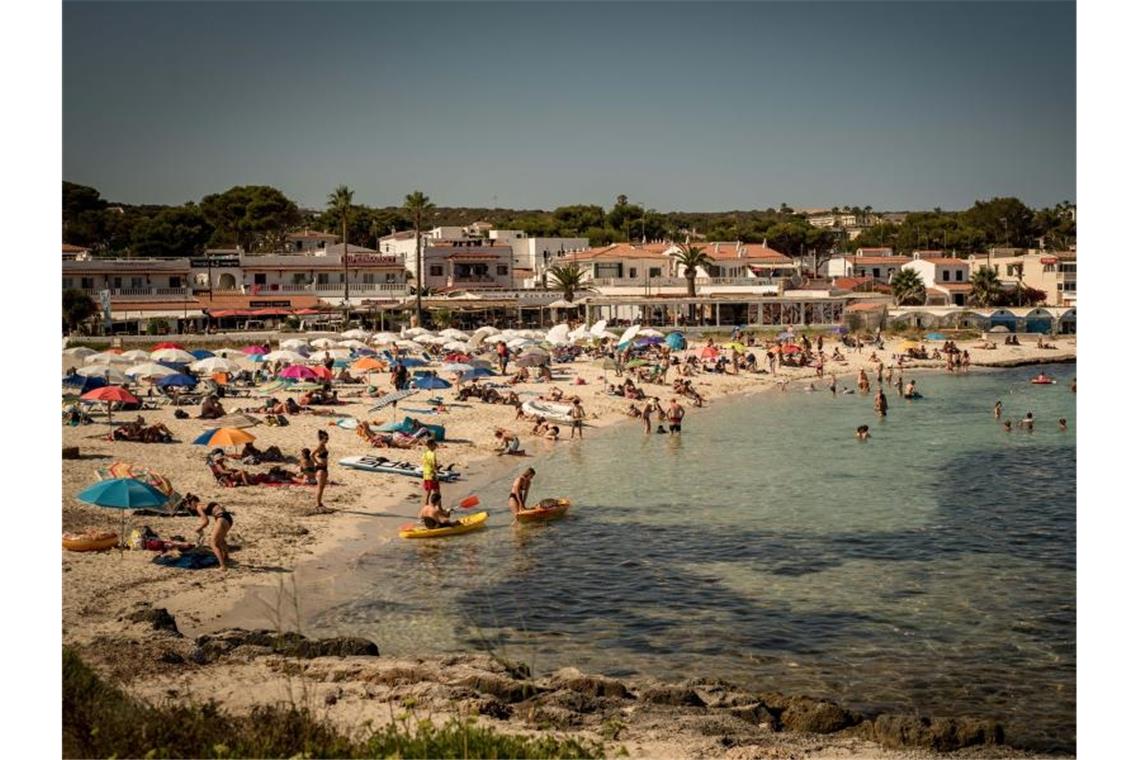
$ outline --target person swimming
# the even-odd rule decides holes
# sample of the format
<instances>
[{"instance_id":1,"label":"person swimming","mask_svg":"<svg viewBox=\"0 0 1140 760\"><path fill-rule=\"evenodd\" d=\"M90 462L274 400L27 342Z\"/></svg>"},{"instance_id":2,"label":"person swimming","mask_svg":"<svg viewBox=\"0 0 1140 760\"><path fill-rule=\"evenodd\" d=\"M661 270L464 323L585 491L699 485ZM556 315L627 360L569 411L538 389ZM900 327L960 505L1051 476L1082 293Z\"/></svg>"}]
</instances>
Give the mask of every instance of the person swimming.
<instances>
[{"instance_id":1,"label":"person swimming","mask_svg":"<svg viewBox=\"0 0 1140 760\"><path fill-rule=\"evenodd\" d=\"M1061 418L1058 420L1059 430L1062 432L1066 432L1068 429L1067 422L1067 418Z\"/></svg>"},{"instance_id":2,"label":"person swimming","mask_svg":"<svg viewBox=\"0 0 1140 760\"><path fill-rule=\"evenodd\" d=\"M861 425L856 428L855 435L856 439L861 440L866 440L871 437L869 431L869 426L865 425Z\"/></svg>"}]
</instances>

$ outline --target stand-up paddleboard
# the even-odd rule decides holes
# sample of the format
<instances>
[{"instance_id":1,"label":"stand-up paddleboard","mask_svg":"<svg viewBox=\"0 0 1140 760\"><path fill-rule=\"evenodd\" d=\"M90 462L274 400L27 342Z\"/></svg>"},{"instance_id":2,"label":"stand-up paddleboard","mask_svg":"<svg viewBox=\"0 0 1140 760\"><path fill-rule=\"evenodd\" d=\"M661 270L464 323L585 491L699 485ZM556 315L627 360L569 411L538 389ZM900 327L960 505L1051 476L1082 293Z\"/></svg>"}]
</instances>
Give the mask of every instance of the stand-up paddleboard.
<instances>
[{"instance_id":1,"label":"stand-up paddleboard","mask_svg":"<svg viewBox=\"0 0 1140 760\"><path fill-rule=\"evenodd\" d=\"M1056 380L1051 378L1043 378L1036 377L1028 381L1032 384L1045 385L1049 385L1056 384Z\"/></svg>"},{"instance_id":2,"label":"stand-up paddleboard","mask_svg":"<svg viewBox=\"0 0 1140 760\"><path fill-rule=\"evenodd\" d=\"M484 527L489 514L484 511L460 518L459 524L450 526L430 529L418 523L408 523L401 527L399 534L400 538L413 539L443 537L468 533Z\"/></svg>"},{"instance_id":3,"label":"stand-up paddleboard","mask_svg":"<svg viewBox=\"0 0 1140 760\"><path fill-rule=\"evenodd\" d=\"M571 506L571 500L561 498L559 499L543 499L537 507L516 513L516 518L521 522L532 522L552 520L563 517Z\"/></svg>"},{"instance_id":4,"label":"stand-up paddleboard","mask_svg":"<svg viewBox=\"0 0 1140 760\"><path fill-rule=\"evenodd\" d=\"M381 457L369 455L349 456L338 460L338 464L348 468L371 472L401 475L418 478L422 478L423 472L421 466L406 462L400 462ZM458 479L461 474L452 470L442 469L437 472L437 479L444 482L450 482Z\"/></svg>"},{"instance_id":5,"label":"stand-up paddleboard","mask_svg":"<svg viewBox=\"0 0 1140 760\"><path fill-rule=\"evenodd\" d=\"M523 414L540 416L548 420L560 422L569 423L573 421L571 414L572 406L542 401L531 400L523 403L522 408Z\"/></svg>"}]
</instances>

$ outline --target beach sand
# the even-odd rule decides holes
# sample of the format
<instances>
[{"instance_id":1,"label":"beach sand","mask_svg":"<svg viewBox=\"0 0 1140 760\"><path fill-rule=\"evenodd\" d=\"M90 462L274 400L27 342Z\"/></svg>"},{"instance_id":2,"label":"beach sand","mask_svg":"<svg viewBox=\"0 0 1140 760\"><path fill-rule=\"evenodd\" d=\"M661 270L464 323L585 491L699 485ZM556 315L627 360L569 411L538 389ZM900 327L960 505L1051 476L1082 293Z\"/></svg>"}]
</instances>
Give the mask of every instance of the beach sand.
<instances>
[{"instance_id":1,"label":"beach sand","mask_svg":"<svg viewBox=\"0 0 1140 760\"><path fill-rule=\"evenodd\" d=\"M213 631L255 587L287 586L291 571L301 562L316 561L346 547L393 539L398 526L416 515L422 495L417 479L351 470L335 464L340 457L368 453L419 462L420 450L375 450L351 431L334 426L340 415L387 422L395 417L391 408L371 413L372 399L350 399L331 416L294 415L287 427L251 427L259 449L275 444L290 456L316 444L317 430L328 430L331 484L324 498L332 513L315 512L315 487L219 487L205 465L206 448L188 443L211 423L193 418L198 409L185 406L192 419L175 420L172 407L140 413L149 422L161 421L174 432L178 444L142 444L106 441L107 422L64 428L62 445L79 447L80 459L63 459L62 530L119 529L121 513L82 504L73 496L96 479L95 469L118 460L145 465L169 478L180 493L191 492L222 503L236 518L228 540L239 546L230 569L179 570L154 564L152 552L61 553L63 576L62 622L65 643L78 647L97 668L123 678L128 689L149 699L171 696L218 699L224 708L241 709L286 698L289 690L304 687L322 699L330 682L343 693L334 704L320 707L333 720L350 725L364 718L390 719L390 704L381 694L368 691L371 670L406 666L379 657L362 666L357 659L323 658L288 668L279 657L225 658L205 665L144 660L170 644L162 635L122 618L143 607L165 608L173 614L183 635ZM445 486L448 497L477 493L484 509L505 509L505 494L479 492L489 473L541 463L541 455L553 447L576 446L578 441L545 442L529 434L530 423L515 419L514 407L475 403L438 415L411 414L427 422L447 425L448 441L438 449L441 464L455 463L469 483ZM644 720L632 720L617 742L635 756L830 757L884 757L886 750L859 738L781 732L724 745L701 723L672 725L656 706ZM778 374L700 375L690 379L710 404L726 397L769 390L788 380L825 390L832 371L840 377L840 386L855 387L851 375L863 367L875 383L870 347L860 353L844 348L847 364L828 363L822 380L812 368L780 368ZM615 382L613 372L603 373L600 361L582 360L562 367L556 386L582 399L591 429L627 420L630 401L604 395L606 381ZM1076 360L1076 340L1060 337L1054 350L999 345L995 350L981 350L966 342L975 367ZM155 518L130 518L127 528L148 525L166 538L176 534L194 540L195 517ZM517 432L525 449L537 458L495 457L493 431L498 426ZM457 703L457 696L427 677L401 687L434 698L436 707ZM440 657L418 663L439 675L456 658ZM256 399L222 399L227 413L258 405ZM906 372L941 371L942 362L908 362ZM642 385L665 404L673 397L671 386ZM422 392L399 406L422 407L417 401L439 393L450 400L454 391ZM552 384L526 383L514 390L548 394ZM501 721L513 730L530 725L516 714ZM700 425L701 409L687 408L686 425ZM900 342L892 339L878 355L888 361ZM361 672L329 676L341 666ZM581 726L586 735L597 735L597 727ZM161 687L147 674L162 672ZM911 750L889 756L926 756ZM120 412L123 422L135 415Z\"/></svg>"}]
</instances>

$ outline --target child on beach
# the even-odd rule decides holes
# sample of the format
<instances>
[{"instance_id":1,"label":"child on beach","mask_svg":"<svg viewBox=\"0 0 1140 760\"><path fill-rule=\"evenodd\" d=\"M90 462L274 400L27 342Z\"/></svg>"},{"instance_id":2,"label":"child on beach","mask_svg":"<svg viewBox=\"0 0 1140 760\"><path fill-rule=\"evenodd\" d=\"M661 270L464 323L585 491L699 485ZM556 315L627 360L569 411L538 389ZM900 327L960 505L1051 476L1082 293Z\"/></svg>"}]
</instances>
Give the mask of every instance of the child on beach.
<instances>
[{"instance_id":1,"label":"child on beach","mask_svg":"<svg viewBox=\"0 0 1140 760\"><path fill-rule=\"evenodd\" d=\"M426 441L426 449L422 457L421 465L422 471L422 483L424 494L424 507L428 506L433 496L440 497L440 483L437 478L438 464L436 453L437 444L433 437Z\"/></svg>"}]
</instances>

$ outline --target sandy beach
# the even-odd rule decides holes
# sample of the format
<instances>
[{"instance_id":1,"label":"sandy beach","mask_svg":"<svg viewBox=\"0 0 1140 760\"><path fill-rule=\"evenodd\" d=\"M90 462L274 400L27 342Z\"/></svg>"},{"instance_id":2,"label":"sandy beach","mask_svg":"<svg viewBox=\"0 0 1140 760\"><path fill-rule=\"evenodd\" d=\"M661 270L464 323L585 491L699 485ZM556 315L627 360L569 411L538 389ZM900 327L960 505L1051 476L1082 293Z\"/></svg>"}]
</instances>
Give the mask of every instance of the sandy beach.
<instances>
[{"instance_id":1,"label":"sandy beach","mask_svg":"<svg viewBox=\"0 0 1140 760\"><path fill-rule=\"evenodd\" d=\"M171 697L219 700L226 709L245 710L256 704L301 700L344 727L391 720L402 700L413 697L424 712L442 716L463 710L522 732L547 726L603 740L612 754L621 746L634 756L821 757L924 757L931 753L921 748L884 748L892 741L870 721L838 721L824 736L813 732L811 720L797 723L779 698L755 699L716 682L665 686L637 678L611 690L574 673L534 673L520 678L486 655L476 653L409 662L386 658L380 641L380 657L295 659L240 645L204 662L195 639L241 620L244 628L288 627L288 610L250 609L251 589L288 588L291 574L302 563L309 568L395 538L396 529L416 515L422 494L418 479L352 470L335 464L343 456L370 453L418 462L420 451L377 450L334 420L346 416L386 422L394 418L391 408L369 413L374 400L349 396L362 386L342 386L343 406L291 416L287 427L261 425L251 428L259 448L275 445L290 456L316 444L318 430L329 431L330 481L324 500L333 512L316 512L314 486L222 488L204 464L208 448L189 444L209 424L190 406L191 419L175 419L173 406L141 413L148 423L162 422L174 433L177 444L146 444L106 441L107 421L63 429L63 446L79 447L80 459L63 459L62 530L119 529L121 513L81 504L72 497L96 479L95 469L119 461L143 465L167 476L178 491L221 502L235 516L229 542L238 546L231 569L182 570L155 564L150 551L63 553L63 638L98 668L117 677L135 694L153 700ZM396 411L447 427L447 441L438 449L441 465L455 464L464 480L443 487L447 502L475 493L485 510L505 510L506 493L487 493L480 487L494 476L529 465L541 467L543 454L557 447L583 445L577 441L545 441L529 434L530 422L515 419L514 407L473 402L438 415ZM847 363L829 362L822 380L812 368L781 367L778 374L699 374L691 379L708 403L812 382L823 392L833 371L842 387L855 388L854 374L865 368L874 386L876 366L869 345L860 353L842 347ZM581 360L557 367L555 387L582 399L590 430L630 421L629 400L604 394L614 375L601 369L601 361ZM1001 345L984 351L965 341L975 368L1076 360L1076 339L1061 337L1053 349ZM131 518L127 528L148 525L166 538L179 534L193 541L196 518ZM496 426L518 433L527 458L494 456ZM126 619L132 613L161 607L173 615L178 631ZM905 373L945 372L941 361L907 361ZM227 413L254 408L261 398L221 399ZM674 395L670 385L641 385L665 405ZM515 391L547 395L552 384L522 383ZM687 426L701 425L701 410L684 401ZM541 696L514 693L515 682L534 683ZM889 362L902 340L892 338L878 355ZM423 391L399 405L419 408L433 392ZM753 705L762 704L786 720L766 720ZM1008 757L1023 755L1012 749L971 750ZM346 572L343 566L328 565L329 574ZM605 721L619 715L621 729ZM836 341L827 339L825 349L829 355ZM450 401L454 390L438 392Z\"/></svg>"}]
</instances>

